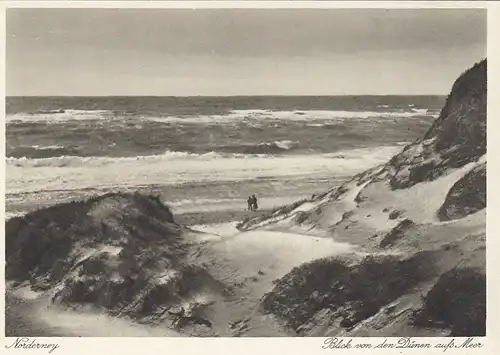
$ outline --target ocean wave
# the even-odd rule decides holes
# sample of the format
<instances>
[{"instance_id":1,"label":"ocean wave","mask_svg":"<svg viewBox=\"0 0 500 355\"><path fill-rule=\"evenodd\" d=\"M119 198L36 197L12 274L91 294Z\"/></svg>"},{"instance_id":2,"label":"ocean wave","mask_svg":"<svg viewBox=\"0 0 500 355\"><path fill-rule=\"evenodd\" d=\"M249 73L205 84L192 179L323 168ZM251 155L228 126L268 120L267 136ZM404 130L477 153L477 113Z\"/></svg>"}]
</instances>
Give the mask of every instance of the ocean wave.
<instances>
[{"instance_id":1,"label":"ocean wave","mask_svg":"<svg viewBox=\"0 0 500 355\"><path fill-rule=\"evenodd\" d=\"M37 145L33 145L30 147L36 150L56 150L63 149L67 148L65 146L57 145L43 146Z\"/></svg>"},{"instance_id":2,"label":"ocean wave","mask_svg":"<svg viewBox=\"0 0 500 355\"><path fill-rule=\"evenodd\" d=\"M299 142L297 141L283 140L281 141L275 141L270 145L274 145L281 149L288 150L292 148L293 146L298 144Z\"/></svg>"},{"instance_id":3,"label":"ocean wave","mask_svg":"<svg viewBox=\"0 0 500 355\"><path fill-rule=\"evenodd\" d=\"M310 121L317 120L326 121L350 119L389 118L409 118L428 114L428 109L412 109L409 111L352 111L334 110L336 111L322 110L292 111L282 111L262 110L234 110L224 115L207 115L185 116L147 117L142 116L141 119L167 123L177 122L184 123L227 123L236 121L243 122L259 120L260 121L286 120L293 121Z\"/></svg>"},{"instance_id":4,"label":"ocean wave","mask_svg":"<svg viewBox=\"0 0 500 355\"><path fill-rule=\"evenodd\" d=\"M296 154L273 155L265 154L235 154L213 153L197 154L182 152L165 152L165 154L122 158L102 157L81 157L69 156L53 158L32 159L24 158L6 158L6 192L10 194L43 191L51 191L114 188L131 188L142 186L231 181L264 179L326 178L333 178L351 176L366 169L382 163L401 150L401 146L359 149L327 154L300 155Z\"/></svg>"},{"instance_id":5,"label":"ocean wave","mask_svg":"<svg viewBox=\"0 0 500 355\"><path fill-rule=\"evenodd\" d=\"M37 123L58 124L73 121L96 121L109 120L115 118L115 114L111 111L107 110L85 110L63 109L61 110L42 111L31 113L24 113L8 114L6 117L6 122L11 124L20 123Z\"/></svg>"},{"instance_id":6,"label":"ocean wave","mask_svg":"<svg viewBox=\"0 0 500 355\"><path fill-rule=\"evenodd\" d=\"M428 109L418 109L412 108L411 111L417 115L427 115L429 111Z\"/></svg>"},{"instance_id":7,"label":"ocean wave","mask_svg":"<svg viewBox=\"0 0 500 355\"><path fill-rule=\"evenodd\" d=\"M9 149L7 154L8 156L7 160L12 159L43 159L74 155L74 154L78 154L78 149L74 147L69 147L61 145L34 145L30 146L20 146L13 148Z\"/></svg>"},{"instance_id":8,"label":"ocean wave","mask_svg":"<svg viewBox=\"0 0 500 355\"><path fill-rule=\"evenodd\" d=\"M86 166L100 166L117 163L130 163L142 161L153 162L183 160L195 160L208 161L216 159L244 159L250 157L266 157L266 154L255 154L227 153L209 152L202 154L174 151L166 151L165 153L157 155L151 155L127 157L113 157L91 156L81 157L83 156L63 156L43 158L11 157L6 158L7 165L19 167L63 167ZM271 158L272 156L267 156Z\"/></svg>"},{"instance_id":9,"label":"ocean wave","mask_svg":"<svg viewBox=\"0 0 500 355\"><path fill-rule=\"evenodd\" d=\"M12 212L6 211L5 214L5 221L6 221L15 217L21 217L27 214L29 212L25 211L20 211Z\"/></svg>"},{"instance_id":10,"label":"ocean wave","mask_svg":"<svg viewBox=\"0 0 500 355\"><path fill-rule=\"evenodd\" d=\"M55 168L76 167L97 167L112 164L146 162L153 163L158 162L181 161L204 161L223 160L227 161L236 160L261 159L271 160L282 158L287 156L274 155L261 153L255 154L214 152L214 151L201 154L188 152L172 151L167 151L163 154L127 157L85 156L62 156L42 158L14 157L6 157L7 166L36 168L49 167ZM310 155L289 155L290 158L315 157L319 157L331 159L358 159L362 157L375 156L386 156L400 147L407 144L407 142L396 142L397 146L383 146L375 148L360 148L330 153ZM287 140L267 143L262 143L250 146L248 147L262 147L266 149L270 147L275 147L285 151L290 149L299 143Z\"/></svg>"},{"instance_id":11,"label":"ocean wave","mask_svg":"<svg viewBox=\"0 0 500 355\"><path fill-rule=\"evenodd\" d=\"M256 143L245 143L229 145L221 146L217 147L217 150L223 152L241 154L278 154L286 152L298 147L299 143L298 141L284 140L277 140L279 141Z\"/></svg>"},{"instance_id":12,"label":"ocean wave","mask_svg":"<svg viewBox=\"0 0 500 355\"><path fill-rule=\"evenodd\" d=\"M6 158L7 165L19 167L59 167L82 166L101 166L120 162L124 163L142 161L155 162L181 160L193 160L208 161L218 159L239 159L275 157L269 153L281 152L289 150L299 143L287 140L264 143L219 147L222 151L225 148L231 152L217 152L213 151L201 154L181 151L166 151L162 154L126 157L86 156L77 156L69 155L45 157L38 157L34 158L25 156L21 157L10 156ZM37 149L48 150L52 149L57 150L62 149L65 147L54 146L50 147L41 147ZM239 148L240 152L233 152Z\"/></svg>"},{"instance_id":13,"label":"ocean wave","mask_svg":"<svg viewBox=\"0 0 500 355\"><path fill-rule=\"evenodd\" d=\"M75 121L102 121L126 118L128 120L149 121L165 123L187 123L191 124L196 123L228 123L241 122L249 124L253 124L257 121L308 121L320 120L325 121L352 119L389 118L408 118L417 116L428 115L428 109L416 109L412 108L407 111L354 111L332 110L278 111L257 109L249 110L232 110L226 114L208 115L184 115L178 116L174 115L156 116L133 115L129 114L125 115L121 114L118 115L112 111L106 110L75 110L71 109L56 111L52 111L32 113L19 113L7 115L6 120L7 124L24 123L35 123L60 124Z\"/></svg>"}]
</instances>

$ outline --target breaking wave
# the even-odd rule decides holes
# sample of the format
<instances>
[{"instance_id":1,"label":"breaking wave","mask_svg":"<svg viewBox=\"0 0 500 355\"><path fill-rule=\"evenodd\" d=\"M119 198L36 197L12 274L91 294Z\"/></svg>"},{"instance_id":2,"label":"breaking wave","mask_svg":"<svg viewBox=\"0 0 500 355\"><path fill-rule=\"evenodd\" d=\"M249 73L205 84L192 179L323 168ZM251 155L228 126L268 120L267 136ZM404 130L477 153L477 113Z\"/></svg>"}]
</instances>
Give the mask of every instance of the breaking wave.
<instances>
[{"instance_id":1,"label":"breaking wave","mask_svg":"<svg viewBox=\"0 0 500 355\"><path fill-rule=\"evenodd\" d=\"M7 153L8 157L15 158L45 158L66 156L75 155L79 153L77 148L73 147L68 147L60 145L53 145L47 146L34 145L30 146L19 146L14 148Z\"/></svg>"},{"instance_id":2,"label":"breaking wave","mask_svg":"<svg viewBox=\"0 0 500 355\"><path fill-rule=\"evenodd\" d=\"M406 118L424 116L429 114L428 109L412 109L409 111L386 111L382 112L372 111L340 111L318 110L296 111L282 111L262 110L234 110L224 115L209 115L187 116L141 117L142 119L160 122L200 123L221 123L238 121L242 122L259 120L260 121L285 120L296 121L308 121L319 120L323 121L332 120L337 121L346 119L395 118Z\"/></svg>"},{"instance_id":3,"label":"breaking wave","mask_svg":"<svg viewBox=\"0 0 500 355\"><path fill-rule=\"evenodd\" d=\"M53 145L47 146L33 145L32 148L36 150L52 150L63 149L66 147L59 145Z\"/></svg>"},{"instance_id":4,"label":"breaking wave","mask_svg":"<svg viewBox=\"0 0 500 355\"><path fill-rule=\"evenodd\" d=\"M326 110L288 111L278 111L257 109L251 110L232 110L226 114L204 115L206 114L190 115L180 115L148 116L117 113L107 110L68 110L47 111L31 113L19 113L7 115L6 120L8 124L25 123L35 123L60 124L75 121L98 121L131 119L141 121L152 121L166 123L218 123L262 121L285 120L298 121L329 120L384 118L400 118L430 115L428 109L419 109L411 108L407 111L348 111L338 110L334 111Z\"/></svg>"},{"instance_id":5,"label":"breaking wave","mask_svg":"<svg viewBox=\"0 0 500 355\"><path fill-rule=\"evenodd\" d=\"M259 158L275 158L269 153L277 153L289 150L299 143L286 140L267 143L219 147L223 152L216 152L213 151L201 154L188 152L172 151L167 150L164 154L127 157L78 156L68 155L36 158L11 156L6 158L7 165L19 167L65 167L88 166L101 166L115 163L140 162L138 161L151 162L186 160L194 160L207 161L219 159L236 159ZM33 148L44 151L47 150L58 150L65 147L53 146L49 147ZM224 152L226 148L229 152ZM239 150L242 152L233 152Z\"/></svg>"},{"instance_id":6,"label":"breaking wave","mask_svg":"<svg viewBox=\"0 0 500 355\"><path fill-rule=\"evenodd\" d=\"M265 157L265 154L252 154L252 155L237 153L223 153L211 152L200 154L187 152L167 151L163 154L157 155L151 155L128 157L104 157L90 156L86 157L76 156L64 156L45 158L39 158L33 159L25 157L18 158L10 157L6 158L7 165L22 167L52 167L101 166L116 163L141 162L157 162L164 161L187 160L185 159L193 160L210 161L218 158L229 159L244 159L250 157Z\"/></svg>"},{"instance_id":7,"label":"breaking wave","mask_svg":"<svg viewBox=\"0 0 500 355\"><path fill-rule=\"evenodd\" d=\"M91 188L125 187L178 184L192 182L237 181L268 178L323 177L335 177L350 176L367 168L380 164L402 149L401 145L390 147L368 148L329 154L295 155L220 153L211 152L203 154L169 151L159 155L114 158L110 157L86 157L68 156L34 159L10 157L6 159L6 193L24 193L45 190L67 190Z\"/></svg>"},{"instance_id":8,"label":"breaking wave","mask_svg":"<svg viewBox=\"0 0 500 355\"><path fill-rule=\"evenodd\" d=\"M165 153L157 155L151 155L128 157L112 157L90 156L85 157L77 156L61 156L44 158L8 157L6 159L7 166L33 168L52 167L56 168L73 167L95 167L104 166L112 164L129 163L135 164L139 163L182 162L192 162L201 161L206 162L213 161L254 160L274 160L286 157L284 156L266 154L222 153L213 151L201 154L187 152L171 151L167 150ZM365 159L369 157L388 156L396 151L405 142L398 142L398 146L384 146L373 149L367 148L362 148L354 149L332 153L313 155L294 155L289 158L307 159L308 156L316 158L329 159ZM276 142L259 144L251 147L261 147L265 150L274 149L278 149L284 151L288 150L298 142L284 141L278 141Z\"/></svg>"},{"instance_id":9,"label":"breaking wave","mask_svg":"<svg viewBox=\"0 0 500 355\"><path fill-rule=\"evenodd\" d=\"M240 144L228 145L222 146L217 148L218 151L235 153L252 154L277 154L282 153L293 150L298 147L299 143L298 141L284 140L269 142L258 143Z\"/></svg>"},{"instance_id":10,"label":"breaking wave","mask_svg":"<svg viewBox=\"0 0 500 355\"><path fill-rule=\"evenodd\" d=\"M22 113L10 114L6 116L6 122L11 124L14 123L39 123L41 122L49 124L55 124L66 123L72 121L84 121L107 120L112 119L116 116L112 111L106 110L86 110L62 109L60 110L42 111L31 113Z\"/></svg>"}]
</instances>

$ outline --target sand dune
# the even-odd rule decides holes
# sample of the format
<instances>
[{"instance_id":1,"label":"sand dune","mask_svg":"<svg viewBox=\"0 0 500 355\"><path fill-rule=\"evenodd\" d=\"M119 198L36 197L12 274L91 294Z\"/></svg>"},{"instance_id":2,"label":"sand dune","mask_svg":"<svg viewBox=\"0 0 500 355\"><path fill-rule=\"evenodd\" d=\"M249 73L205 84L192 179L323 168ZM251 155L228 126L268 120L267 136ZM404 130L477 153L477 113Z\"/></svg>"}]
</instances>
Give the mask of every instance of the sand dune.
<instances>
[{"instance_id":1,"label":"sand dune","mask_svg":"<svg viewBox=\"0 0 500 355\"><path fill-rule=\"evenodd\" d=\"M180 224L158 197L126 193L112 193L79 202L60 204L11 219L6 223L6 276L9 281L7 304L7 335L116 336L407 336L480 336L485 334L486 300L485 251L486 181L486 60L464 73L456 82L439 118L424 137L406 146L388 162L359 174L340 186L275 210L246 214L247 218L241 222L242 212L187 214L178 218L190 228ZM171 311L183 309L188 316L183 327L176 326Z\"/></svg>"},{"instance_id":2,"label":"sand dune","mask_svg":"<svg viewBox=\"0 0 500 355\"><path fill-rule=\"evenodd\" d=\"M297 334L310 336L341 335L351 336L404 335L484 335L486 308L485 262L486 206L486 60L464 73L455 83L440 116L424 137L408 145L387 163L357 175L339 187L290 206L285 206L267 215L243 222L238 227L242 230L298 231L360 246L371 255L353 265L334 258L302 265L281 278L274 289L263 298L264 311L274 315ZM379 251L389 251L388 255L382 256Z\"/></svg>"}]
</instances>

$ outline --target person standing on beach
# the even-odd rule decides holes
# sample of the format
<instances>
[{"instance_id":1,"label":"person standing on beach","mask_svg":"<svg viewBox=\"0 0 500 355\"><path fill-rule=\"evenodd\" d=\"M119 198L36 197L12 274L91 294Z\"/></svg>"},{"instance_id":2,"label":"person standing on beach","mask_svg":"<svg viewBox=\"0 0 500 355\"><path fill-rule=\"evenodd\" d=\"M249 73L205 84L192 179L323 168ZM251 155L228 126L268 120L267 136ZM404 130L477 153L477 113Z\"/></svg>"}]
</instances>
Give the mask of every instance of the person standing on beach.
<instances>
[{"instance_id":1,"label":"person standing on beach","mask_svg":"<svg viewBox=\"0 0 500 355\"><path fill-rule=\"evenodd\" d=\"M253 209L255 212L258 208L257 199L255 195L252 195L252 201Z\"/></svg>"},{"instance_id":2,"label":"person standing on beach","mask_svg":"<svg viewBox=\"0 0 500 355\"><path fill-rule=\"evenodd\" d=\"M251 196L249 196L247 200L248 206L248 211L252 211L253 209L253 200Z\"/></svg>"}]
</instances>

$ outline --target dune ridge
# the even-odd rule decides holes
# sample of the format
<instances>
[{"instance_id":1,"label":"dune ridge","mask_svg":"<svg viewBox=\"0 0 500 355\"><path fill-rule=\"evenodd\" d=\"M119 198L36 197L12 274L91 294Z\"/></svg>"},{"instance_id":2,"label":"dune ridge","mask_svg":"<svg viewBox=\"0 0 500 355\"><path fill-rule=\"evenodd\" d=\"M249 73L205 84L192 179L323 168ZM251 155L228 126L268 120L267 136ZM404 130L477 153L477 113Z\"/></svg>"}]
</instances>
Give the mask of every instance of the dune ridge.
<instances>
[{"instance_id":1,"label":"dune ridge","mask_svg":"<svg viewBox=\"0 0 500 355\"><path fill-rule=\"evenodd\" d=\"M118 317L125 316L140 322L157 323L168 316L167 311L179 306L202 308L205 302L199 300L204 293L212 295L224 294L224 285L211 276L206 269L189 261L189 241L186 236L195 233L176 223L169 208L162 203L158 197L125 193L111 193L83 201L65 203L29 213L25 216L11 218L6 225L6 278L18 286L26 286L50 300L50 304L63 308L81 310L101 310L110 315Z\"/></svg>"},{"instance_id":2,"label":"dune ridge","mask_svg":"<svg viewBox=\"0 0 500 355\"><path fill-rule=\"evenodd\" d=\"M245 221L237 226L241 230L300 231L358 245L373 254L347 265L336 258L325 259L298 266L278 281L277 286L263 297L262 311L277 316L284 326L303 336L449 335L458 336L485 334L486 301L485 265L486 151L486 75L487 61L483 60L461 75L454 84L440 115L424 137L411 143L386 163L357 175L341 186L271 212L267 215ZM395 254L372 258L382 250L390 251Z\"/></svg>"}]
</instances>

